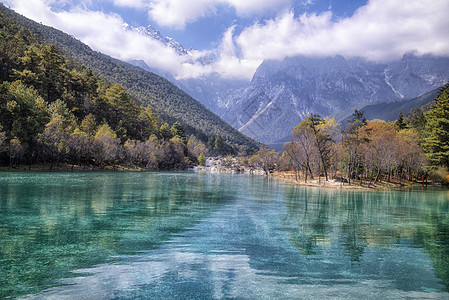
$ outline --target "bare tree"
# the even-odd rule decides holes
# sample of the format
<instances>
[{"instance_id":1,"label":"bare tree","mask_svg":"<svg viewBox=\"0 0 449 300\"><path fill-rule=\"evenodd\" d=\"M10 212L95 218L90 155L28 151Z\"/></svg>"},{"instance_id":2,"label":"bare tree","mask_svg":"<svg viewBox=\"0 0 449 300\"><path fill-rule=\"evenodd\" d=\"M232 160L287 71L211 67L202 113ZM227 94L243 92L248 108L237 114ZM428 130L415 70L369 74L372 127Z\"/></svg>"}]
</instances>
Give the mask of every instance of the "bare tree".
<instances>
[{"instance_id":1,"label":"bare tree","mask_svg":"<svg viewBox=\"0 0 449 300\"><path fill-rule=\"evenodd\" d=\"M296 158L294 158L297 163L302 166L305 174L305 181L307 183L308 173L313 180L313 174L311 165L315 157L317 152L316 141L314 133L312 129L306 121L302 121L298 126L296 126L292 134L292 139L290 149L290 153Z\"/></svg>"},{"instance_id":2,"label":"bare tree","mask_svg":"<svg viewBox=\"0 0 449 300\"><path fill-rule=\"evenodd\" d=\"M251 157L250 162L253 166L260 168L262 168L267 176L275 169L278 164L279 158L277 153L273 150L262 148L255 154Z\"/></svg>"}]
</instances>

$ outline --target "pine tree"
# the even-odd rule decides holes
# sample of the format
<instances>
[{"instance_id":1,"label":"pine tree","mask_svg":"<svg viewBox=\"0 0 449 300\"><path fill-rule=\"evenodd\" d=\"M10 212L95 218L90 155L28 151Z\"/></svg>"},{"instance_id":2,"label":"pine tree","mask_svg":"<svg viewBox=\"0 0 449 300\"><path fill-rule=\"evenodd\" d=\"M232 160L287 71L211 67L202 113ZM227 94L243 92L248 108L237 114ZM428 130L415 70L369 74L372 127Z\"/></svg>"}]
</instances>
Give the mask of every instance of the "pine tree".
<instances>
[{"instance_id":1,"label":"pine tree","mask_svg":"<svg viewBox=\"0 0 449 300\"><path fill-rule=\"evenodd\" d=\"M351 184L352 177L357 177L359 172L360 167L362 164L364 154L363 145L369 142L366 136L363 135L363 132L368 124L363 112L356 109L353 114L353 118L349 120L346 128L342 132L342 144L344 148L346 153L347 167L347 173L349 184Z\"/></svg>"},{"instance_id":2,"label":"pine tree","mask_svg":"<svg viewBox=\"0 0 449 300\"><path fill-rule=\"evenodd\" d=\"M64 67L65 60L58 52L55 45L48 45L43 47L40 51L39 55L41 59L39 65L40 73L38 77L42 86L41 89L42 95L48 102L52 102L56 100L61 97L63 90L63 86L64 80L67 75L67 71Z\"/></svg>"},{"instance_id":3,"label":"pine tree","mask_svg":"<svg viewBox=\"0 0 449 300\"><path fill-rule=\"evenodd\" d=\"M221 135L217 135L215 139L214 146L214 150L219 153L222 153L224 150L225 144Z\"/></svg>"},{"instance_id":4,"label":"pine tree","mask_svg":"<svg viewBox=\"0 0 449 300\"><path fill-rule=\"evenodd\" d=\"M430 110L425 114L426 122L426 129L427 135L423 147L427 157L433 166L442 165L449 168L449 82L440 90L439 96L434 101Z\"/></svg>"},{"instance_id":5,"label":"pine tree","mask_svg":"<svg viewBox=\"0 0 449 300\"><path fill-rule=\"evenodd\" d=\"M398 130L402 130L406 128L407 126L404 120L404 116L402 112L399 112L397 120L395 122L395 126L397 129Z\"/></svg>"},{"instance_id":6,"label":"pine tree","mask_svg":"<svg viewBox=\"0 0 449 300\"><path fill-rule=\"evenodd\" d=\"M206 162L206 157L202 151L198 158L198 161L199 165L204 166Z\"/></svg>"},{"instance_id":7,"label":"pine tree","mask_svg":"<svg viewBox=\"0 0 449 300\"><path fill-rule=\"evenodd\" d=\"M168 123L165 123L161 125L159 131L161 138L166 141L170 140L173 136L169 125Z\"/></svg>"},{"instance_id":8,"label":"pine tree","mask_svg":"<svg viewBox=\"0 0 449 300\"><path fill-rule=\"evenodd\" d=\"M178 137L184 144L187 144L187 140L185 132L180 123L177 120L172 126L170 131L174 137Z\"/></svg>"}]
</instances>

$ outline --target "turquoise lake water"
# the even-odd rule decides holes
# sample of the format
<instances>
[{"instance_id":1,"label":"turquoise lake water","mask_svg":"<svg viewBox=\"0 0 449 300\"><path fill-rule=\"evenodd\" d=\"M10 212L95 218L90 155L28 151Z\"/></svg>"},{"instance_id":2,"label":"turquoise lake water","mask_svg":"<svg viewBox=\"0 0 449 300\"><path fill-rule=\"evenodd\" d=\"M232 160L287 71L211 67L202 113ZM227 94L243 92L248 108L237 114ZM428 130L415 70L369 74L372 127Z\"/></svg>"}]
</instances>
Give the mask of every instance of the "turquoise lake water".
<instances>
[{"instance_id":1,"label":"turquoise lake water","mask_svg":"<svg viewBox=\"0 0 449 300\"><path fill-rule=\"evenodd\" d=\"M279 181L258 176L200 174L187 172L59 173L6 173L0 173L0 298L49 299L402 299L449 299L449 190L436 189L381 192L345 191L288 186Z\"/></svg>"}]
</instances>

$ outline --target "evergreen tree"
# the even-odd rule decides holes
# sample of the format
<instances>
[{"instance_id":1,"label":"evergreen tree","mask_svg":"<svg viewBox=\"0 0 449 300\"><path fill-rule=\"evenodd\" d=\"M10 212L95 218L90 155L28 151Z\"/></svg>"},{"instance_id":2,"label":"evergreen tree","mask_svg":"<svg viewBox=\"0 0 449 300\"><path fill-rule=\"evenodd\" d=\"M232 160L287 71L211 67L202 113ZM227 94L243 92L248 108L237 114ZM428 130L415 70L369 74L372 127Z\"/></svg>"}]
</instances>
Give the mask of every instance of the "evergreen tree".
<instances>
[{"instance_id":1,"label":"evergreen tree","mask_svg":"<svg viewBox=\"0 0 449 300\"><path fill-rule=\"evenodd\" d=\"M363 111L355 110L353 114L353 118L348 121L347 128L342 131L342 145L346 153L345 157L347 168L347 174L349 183L351 183L351 179L358 176L359 171L362 164L364 154L363 145L370 141L363 134L366 129L368 123Z\"/></svg>"},{"instance_id":2,"label":"evergreen tree","mask_svg":"<svg viewBox=\"0 0 449 300\"><path fill-rule=\"evenodd\" d=\"M45 45L41 50L39 54L41 60L39 65L40 73L38 76L41 85L41 89L42 95L48 102L52 102L56 100L61 97L63 90L63 86L64 80L67 75L67 70L64 69L64 59L58 52L54 45Z\"/></svg>"},{"instance_id":3,"label":"evergreen tree","mask_svg":"<svg viewBox=\"0 0 449 300\"><path fill-rule=\"evenodd\" d=\"M223 152L225 145L225 144L221 136L222 135L217 135L215 139L214 146L214 150L218 152L219 153Z\"/></svg>"},{"instance_id":4,"label":"evergreen tree","mask_svg":"<svg viewBox=\"0 0 449 300\"><path fill-rule=\"evenodd\" d=\"M170 131L174 137L178 137L184 144L187 144L187 140L185 132L180 123L177 120L172 126Z\"/></svg>"},{"instance_id":5,"label":"evergreen tree","mask_svg":"<svg viewBox=\"0 0 449 300\"><path fill-rule=\"evenodd\" d=\"M199 165L204 166L206 162L206 158L203 152L202 151L198 158L198 161Z\"/></svg>"},{"instance_id":6,"label":"evergreen tree","mask_svg":"<svg viewBox=\"0 0 449 300\"><path fill-rule=\"evenodd\" d=\"M321 118L321 116L317 114L312 114L311 116L307 117L305 121L312 130L314 134L317 148L324 172L326 180L328 180L328 169L330 165L330 161L331 147L333 141L329 133L324 130L323 129L327 122L325 119Z\"/></svg>"},{"instance_id":7,"label":"evergreen tree","mask_svg":"<svg viewBox=\"0 0 449 300\"><path fill-rule=\"evenodd\" d=\"M166 141L170 140L173 136L168 123L165 123L161 125L159 131L161 138Z\"/></svg>"},{"instance_id":8,"label":"evergreen tree","mask_svg":"<svg viewBox=\"0 0 449 300\"><path fill-rule=\"evenodd\" d=\"M398 130L402 130L406 128L407 126L404 119L404 114L403 116L402 112L399 112L397 120L395 121L395 125Z\"/></svg>"},{"instance_id":9,"label":"evergreen tree","mask_svg":"<svg viewBox=\"0 0 449 300\"><path fill-rule=\"evenodd\" d=\"M423 145L424 150L428 159L433 166L442 165L449 168L449 83L447 83L441 90L437 98L435 99L431 108L425 115L426 121L426 127L427 136Z\"/></svg>"}]
</instances>

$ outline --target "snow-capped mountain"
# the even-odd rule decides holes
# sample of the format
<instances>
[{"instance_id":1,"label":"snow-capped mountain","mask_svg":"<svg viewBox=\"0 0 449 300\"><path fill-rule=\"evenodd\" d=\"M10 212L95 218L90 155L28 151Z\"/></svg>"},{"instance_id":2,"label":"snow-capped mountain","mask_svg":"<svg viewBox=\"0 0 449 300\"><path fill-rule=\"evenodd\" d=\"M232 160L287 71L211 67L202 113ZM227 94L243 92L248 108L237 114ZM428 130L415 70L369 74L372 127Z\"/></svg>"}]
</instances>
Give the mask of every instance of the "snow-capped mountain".
<instances>
[{"instance_id":1,"label":"snow-capped mountain","mask_svg":"<svg viewBox=\"0 0 449 300\"><path fill-rule=\"evenodd\" d=\"M420 56L410 53L405 55L399 60L386 63L371 62L361 58L346 58L342 56L326 57L289 57L279 61L267 60L260 65L250 82L239 79L226 79L217 74L212 74L198 78L177 80L172 75L149 67L142 61L137 60L130 63L163 76L170 80L243 133L264 143L271 144L288 140L292 129L310 113L317 113L323 116L334 115L339 112L354 108L363 104L381 102L390 102L414 98L441 86L449 80L449 57ZM173 39L164 36L152 26L147 27L129 28L157 40L174 49L180 55L188 55L189 51ZM206 65L214 62L214 57L205 57L201 63Z\"/></svg>"},{"instance_id":2,"label":"snow-capped mountain","mask_svg":"<svg viewBox=\"0 0 449 300\"><path fill-rule=\"evenodd\" d=\"M236 79L228 79L222 78L217 74L212 74L204 76L200 78L176 79L173 75L166 71L151 67L143 60L131 60L130 63L143 69L157 74L166 78L188 93L193 97L201 102L214 112L219 115L223 114L226 110L228 103L232 98L232 94L238 91L242 91L249 83L249 81ZM175 50L177 54L181 56L186 55L190 55L195 49L188 50L173 38L164 36L156 29L150 25L146 27L133 27L125 24L125 30L132 30L156 40L169 47ZM215 61L213 55L206 55L196 58L196 62L205 65L211 64Z\"/></svg>"},{"instance_id":3,"label":"snow-capped mountain","mask_svg":"<svg viewBox=\"0 0 449 300\"><path fill-rule=\"evenodd\" d=\"M140 26L142 27L133 27L127 24L124 24L125 30L130 30L135 31L141 34L146 35L150 37L175 50L178 55L186 55L188 54L188 50L186 49L179 43L174 39L170 37L163 36L158 30L151 25L149 25L146 27Z\"/></svg>"}]
</instances>

